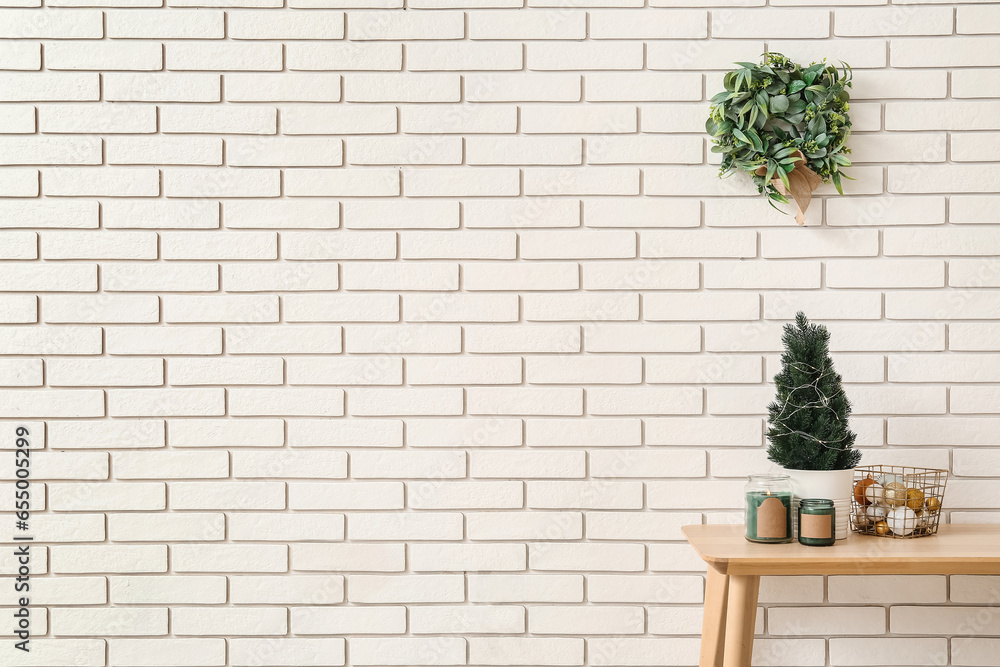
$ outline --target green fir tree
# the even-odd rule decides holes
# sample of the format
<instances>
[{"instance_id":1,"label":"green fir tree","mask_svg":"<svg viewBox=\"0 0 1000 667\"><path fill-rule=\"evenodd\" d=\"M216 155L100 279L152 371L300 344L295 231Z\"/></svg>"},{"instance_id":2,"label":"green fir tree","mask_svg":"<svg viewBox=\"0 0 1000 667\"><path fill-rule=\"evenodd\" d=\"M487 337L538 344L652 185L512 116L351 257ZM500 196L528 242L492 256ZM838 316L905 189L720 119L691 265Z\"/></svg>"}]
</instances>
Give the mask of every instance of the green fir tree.
<instances>
[{"instance_id":1,"label":"green fir tree","mask_svg":"<svg viewBox=\"0 0 1000 667\"><path fill-rule=\"evenodd\" d=\"M844 392L841 376L835 371L828 349L830 333L823 325L810 324L803 312L798 312L794 324L785 324L782 340L785 348L781 358L782 368L774 379L777 390L776 400L769 405L768 456L770 460L786 468L805 470L835 470L854 468L860 461L862 453L852 448L857 435L849 429L850 404Z\"/></svg>"}]
</instances>

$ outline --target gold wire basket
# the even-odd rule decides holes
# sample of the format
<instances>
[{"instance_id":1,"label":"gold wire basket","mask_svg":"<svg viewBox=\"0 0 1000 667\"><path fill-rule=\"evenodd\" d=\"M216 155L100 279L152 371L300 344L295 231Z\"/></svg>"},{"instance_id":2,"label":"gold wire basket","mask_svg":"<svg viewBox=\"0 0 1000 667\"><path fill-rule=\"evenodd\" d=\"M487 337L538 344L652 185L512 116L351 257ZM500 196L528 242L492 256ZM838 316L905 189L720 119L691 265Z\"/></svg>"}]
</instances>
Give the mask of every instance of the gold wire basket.
<instances>
[{"instance_id":1,"label":"gold wire basket","mask_svg":"<svg viewBox=\"0 0 1000 667\"><path fill-rule=\"evenodd\" d=\"M948 470L919 467L878 465L874 466L858 466L855 470L850 519L852 530L857 533L882 537L905 539L934 535L937 531L942 512L944 495L948 474Z\"/></svg>"}]
</instances>

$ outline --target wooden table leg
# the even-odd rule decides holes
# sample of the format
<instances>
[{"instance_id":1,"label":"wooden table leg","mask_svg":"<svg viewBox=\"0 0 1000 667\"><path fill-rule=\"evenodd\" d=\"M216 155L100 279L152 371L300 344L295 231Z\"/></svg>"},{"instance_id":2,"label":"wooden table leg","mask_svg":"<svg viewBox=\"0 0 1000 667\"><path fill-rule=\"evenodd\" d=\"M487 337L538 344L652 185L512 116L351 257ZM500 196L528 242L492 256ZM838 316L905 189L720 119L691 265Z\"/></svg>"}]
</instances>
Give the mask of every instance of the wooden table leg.
<instances>
[{"instance_id":1,"label":"wooden table leg","mask_svg":"<svg viewBox=\"0 0 1000 667\"><path fill-rule=\"evenodd\" d=\"M709 565L707 579L704 607L704 614L699 667L723 667L723 655L725 638L729 577Z\"/></svg>"},{"instance_id":2,"label":"wooden table leg","mask_svg":"<svg viewBox=\"0 0 1000 667\"><path fill-rule=\"evenodd\" d=\"M724 667L750 667L751 661L759 585L759 576L743 575L731 575L730 579L727 612L725 643Z\"/></svg>"}]
</instances>

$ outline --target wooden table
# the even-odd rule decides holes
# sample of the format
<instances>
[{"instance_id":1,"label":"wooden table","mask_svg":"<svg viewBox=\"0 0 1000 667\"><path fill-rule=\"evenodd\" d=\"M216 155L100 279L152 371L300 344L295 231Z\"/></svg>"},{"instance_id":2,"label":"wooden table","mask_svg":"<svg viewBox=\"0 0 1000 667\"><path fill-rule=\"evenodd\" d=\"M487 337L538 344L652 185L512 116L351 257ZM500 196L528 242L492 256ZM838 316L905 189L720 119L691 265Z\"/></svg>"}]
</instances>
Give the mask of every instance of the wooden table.
<instances>
[{"instance_id":1,"label":"wooden table","mask_svg":"<svg viewBox=\"0 0 1000 667\"><path fill-rule=\"evenodd\" d=\"M1000 525L941 525L937 535L912 539L892 539L854 534L830 547L806 547L795 542L788 544L760 544L748 542L744 536L744 525L694 525L682 527L685 536L708 566L708 572L700 660L700 667L750 667L760 575L903 574L1000 574Z\"/></svg>"}]
</instances>

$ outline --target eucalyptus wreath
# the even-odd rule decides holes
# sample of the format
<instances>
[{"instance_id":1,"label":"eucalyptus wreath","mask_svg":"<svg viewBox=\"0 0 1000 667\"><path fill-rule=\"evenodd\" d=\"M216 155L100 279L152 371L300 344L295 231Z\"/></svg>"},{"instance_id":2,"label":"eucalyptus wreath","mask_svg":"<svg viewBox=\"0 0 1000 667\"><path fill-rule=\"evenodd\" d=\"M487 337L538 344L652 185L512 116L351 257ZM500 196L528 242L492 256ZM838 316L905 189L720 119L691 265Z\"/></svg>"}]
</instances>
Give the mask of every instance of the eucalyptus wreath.
<instances>
[{"instance_id":1,"label":"eucalyptus wreath","mask_svg":"<svg viewBox=\"0 0 1000 667\"><path fill-rule=\"evenodd\" d=\"M852 69L844 62L841 71L823 61L804 68L778 53L765 53L760 64L737 62L740 67L724 75L725 90L712 97L711 115L706 124L707 131L714 139L713 153L722 153L720 178L738 170L750 173L760 193L764 194L773 206L775 201L788 204L788 200L776 186L780 181L786 193L790 190L788 175L800 162L818 175L825 184L831 181L842 195L841 177L851 179L839 169L852 165L846 154L851 152L845 144L852 128L848 114Z\"/></svg>"}]
</instances>

